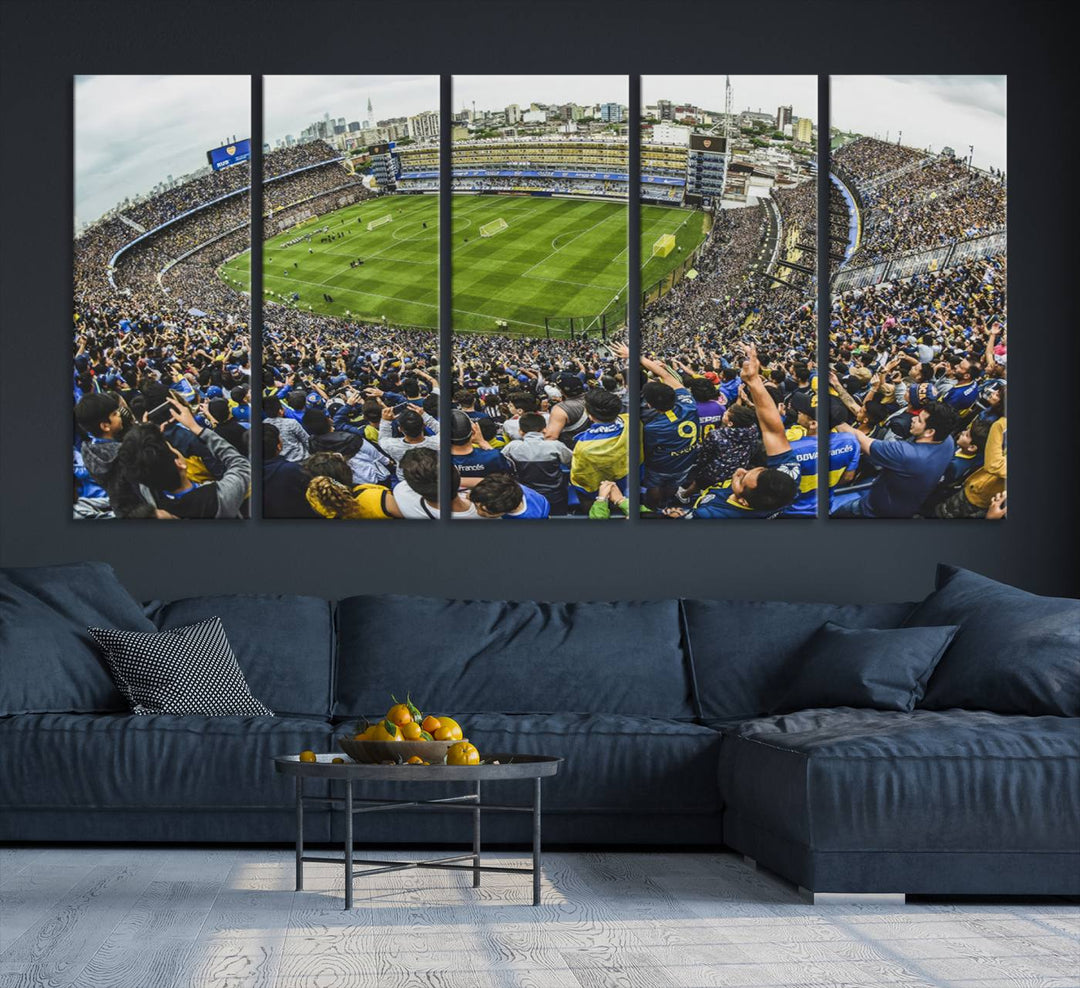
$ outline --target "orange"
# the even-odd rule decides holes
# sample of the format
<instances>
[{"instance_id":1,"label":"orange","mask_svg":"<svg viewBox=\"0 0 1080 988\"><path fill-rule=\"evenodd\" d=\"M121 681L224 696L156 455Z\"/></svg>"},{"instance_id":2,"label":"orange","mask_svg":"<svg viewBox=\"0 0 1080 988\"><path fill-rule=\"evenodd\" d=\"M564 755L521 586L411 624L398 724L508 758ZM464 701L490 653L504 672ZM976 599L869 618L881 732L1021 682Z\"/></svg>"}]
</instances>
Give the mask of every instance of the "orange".
<instances>
[{"instance_id":1,"label":"orange","mask_svg":"<svg viewBox=\"0 0 1080 988\"><path fill-rule=\"evenodd\" d=\"M410 722L400 726L399 730L405 740L421 740L422 726L414 721Z\"/></svg>"},{"instance_id":2,"label":"orange","mask_svg":"<svg viewBox=\"0 0 1080 988\"><path fill-rule=\"evenodd\" d=\"M406 764L417 764L421 765L426 763L419 757L421 756L414 755L407 760Z\"/></svg>"},{"instance_id":3,"label":"orange","mask_svg":"<svg viewBox=\"0 0 1080 988\"><path fill-rule=\"evenodd\" d=\"M449 747L446 757L446 765L480 765L480 756L476 747L466 741L461 741Z\"/></svg>"},{"instance_id":4,"label":"orange","mask_svg":"<svg viewBox=\"0 0 1080 988\"><path fill-rule=\"evenodd\" d=\"M306 763L313 763L317 762L317 756L312 750L303 750L299 756L299 761Z\"/></svg>"},{"instance_id":5,"label":"orange","mask_svg":"<svg viewBox=\"0 0 1080 988\"><path fill-rule=\"evenodd\" d=\"M386 721L382 721L373 728L372 733L366 740L383 741L399 741L403 740L401 731L397 726L390 722Z\"/></svg>"},{"instance_id":6,"label":"orange","mask_svg":"<svg viewBox=\"0 0 1080 988\"><path fill-rule=\"evenodd\" d=\"M386 719L397 726L403 726L412 722L413 718L408 706L403 703L397 703L390 708L387 713Z\"/></svg>"},{"instance_id":7,"label":"orange","mask_svg":"<svg viewBox=\"0 0 1080 988\"><path fill-rule=\"evenodd\" d=\"M459 724L451 718L446 716L442 716L439 719L440 725L436 731L432 732L434 739L443 741L447 740L460 741L464 738L463 732Z\"/></svg>"},{"instance_id":8,"label":"orange","mask_svg":"<svg viewBox=\"0 0 1080 988\"><path fill-rule=\"evenodd\" d=\"M430 734L434 735L435 733L442 725L441 721L437 718L429 714L422 722L422 729Z\"/></svg>"},{"instance_id":9,"label":"orange","mask_svg":"<svg viewBox=\"0 0 1080 988\"><path fill-rule=\"evenodd\" d=\"M363 732L354 735L354 740L374 740L374 733L377 725L369 725Z\"/></svg>"},{"instance_id":10,"label":"orange","mask_svg":"<svg viewBox=\"0 0 1080 988\"><path fill-rule=\"evenodd\" d=\"M344 759L340 757L335 757L331 759L332 764L344 764Z\"/></svg>"}]
</instances>

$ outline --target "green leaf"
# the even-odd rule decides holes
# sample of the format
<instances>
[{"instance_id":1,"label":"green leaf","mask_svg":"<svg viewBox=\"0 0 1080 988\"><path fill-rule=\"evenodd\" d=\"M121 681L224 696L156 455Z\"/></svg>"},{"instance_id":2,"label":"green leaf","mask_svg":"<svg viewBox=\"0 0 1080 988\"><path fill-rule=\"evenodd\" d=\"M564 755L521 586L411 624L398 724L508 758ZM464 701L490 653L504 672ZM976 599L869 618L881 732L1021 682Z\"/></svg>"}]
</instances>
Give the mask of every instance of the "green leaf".
<instances>
[{"instance_id":1,"label":"green leaf","mask_svg":"<svg viewBox=\"0 0 1080 988\"><path fill-rule=\"evenodd\" d=\"M434 740L431 734L426 731L421 730L421 739L428 741L432 741Z\"/></svg>"},{"instance_id":2,"label":"green leaf","mask_svg":"<svg viewBox=\"0 0 1080 988\"><path fill-rule=\"evenodd\" d=\"M382 725L388 734L389 733L392 737L396 737L398 733L398 726L389 720L383 720Z\"/></svg>"},{"instance_id":3,"label":"green leaf","mask_svg":"<svg viewBox=\"0 0 1080 988\"><path fill-rule=\"evenodd\" d=\"M422 712L411 702L411 694L407 694L406 705L414 721L420 723L424 719Z\"/></svg>"}]
</instances>

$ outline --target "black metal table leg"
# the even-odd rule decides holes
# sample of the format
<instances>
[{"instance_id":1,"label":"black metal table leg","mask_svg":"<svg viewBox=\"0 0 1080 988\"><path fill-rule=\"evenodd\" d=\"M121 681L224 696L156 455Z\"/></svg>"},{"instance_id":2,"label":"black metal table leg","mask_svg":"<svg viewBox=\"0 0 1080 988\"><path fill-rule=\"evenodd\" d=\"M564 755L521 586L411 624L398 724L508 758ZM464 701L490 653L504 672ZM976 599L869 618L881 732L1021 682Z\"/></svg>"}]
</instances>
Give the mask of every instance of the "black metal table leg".
<instances>
[{"instance_id":1,"label":"black metal table leg","mask_svg":"<svg viewBox=\"0 0 1080 988\"><path fill-rule=\"evenodd\" d=\"M476 803L473 813L473 887L479 887L481 883L480 863L481 845L481 814L480 805L481 785L478 780L475 784L475 793Z\"/></svg>"},{"instance_id":2,"label":"black metal table leg","mask_svg":"<svg viewBox=\"0 0 1080 988\"><path fill-rule=\"evenodd\" d=\"M297 775L296 780L296 833L295 888L298 892L303 890L303 816L304 812L303 801L303 776Z\"/></svg>"},{"instance_id":3,"label":"black metal table leg","mask_svg":"<svg viewBox=\"0 0 1080 988\"><path fill-rule=\"evenodd\" d=\"M541 778L537 776L534 780L533 812L532 816L533 832L533 905L537 907L540 903L541 875Z\"/></svg>"},{"instance_id":4,"label":"black metal table leg","mask_svg":"<svg viewBox=\"0 0 1080 988\"><path fill-rule=\"evenodd\" d=\"M353 903L353 803L352 780L345 780L345 837L344 856L345 878L345 910L351 910Z\"/></svg>"}]
</instances>

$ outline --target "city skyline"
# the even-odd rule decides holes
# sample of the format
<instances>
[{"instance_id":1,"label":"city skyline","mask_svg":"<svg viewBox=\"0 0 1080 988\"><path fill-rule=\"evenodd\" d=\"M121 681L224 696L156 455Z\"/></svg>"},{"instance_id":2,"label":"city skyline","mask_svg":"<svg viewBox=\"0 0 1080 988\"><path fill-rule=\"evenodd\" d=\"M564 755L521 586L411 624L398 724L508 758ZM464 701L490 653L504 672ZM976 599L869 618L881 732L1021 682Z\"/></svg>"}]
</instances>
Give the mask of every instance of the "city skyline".
<instances>
[{"instance_id":1,"label":"city skyline","mask_svg":"<svg viewBox=\"0 0 1080 988\"><path fill-rule=\"evenodd\" d=\"M93 221L125 199L144 194L171 175L178 177L206 166L206 152L235 137L240 140L250 136L250 77L245 75L164 75L160 76L90 75L75 77L74 148L74 218L76 227Z\"/></svg>"},{"instance_id":2,"label":"city skyline","mask_svg":"<svg viewBox=\"0 0 1080 988\"><path fill-rule=\"evenodd\" d=\"M970 146L974 146L973 165L1006 169L1006 75L895 76L832 76L830 81L831 103L830 123L842 130L895 141L902 130L902 144L918 148L930 147L936 153L944 146L952 147L958 156L967 158Z\"/></svg>"},{"instance_id":3,"label":"city skyline","mask_svg":"<svg viewBox=\"0 0 1080 988\"><path fill-rule=\"evenodd\" d=\"M453 75L451 105L455 113L476 103L479 110L502 110L513 103L526 108L533 102L555 105L574 103L582 106L607 103L627 104L629 97L629 77L617 75L512 75L506 76L484 75Z\"/></svg>"},{"instance_id":4,"label":"city skyline","mask_svg":"<svg viewBox=\"0 0 1080 988\"><path fill-rule=\"evenodd\" d=\"M345 117L347 123L369 120L373 127L376 120L411 116L427 111L438 112L440 103L439 77L435 75L321 76L274 75L264 77L264 141L273 145L291 133L296 138L305 127L328 114L333 118ZM371 117L367 112L367 103L370 98L373 109Z\"/></svg>"},{"instance_id":5,"label":"city skyline","mask_svg":"<svg viewBox=\"0 0 1080 988\"><path fill-rule=\"evenodd\" d=\"M778 107L790 105L794 116L817 120L817 77L812 75L731 75L734 113L746 110L775 114ZM641 107L657 104L657 99L669 99L674 102L691 104L703 109L722 113L725 108L725 75L642 75L641 80Z\"/></svg>"}]
</instances>

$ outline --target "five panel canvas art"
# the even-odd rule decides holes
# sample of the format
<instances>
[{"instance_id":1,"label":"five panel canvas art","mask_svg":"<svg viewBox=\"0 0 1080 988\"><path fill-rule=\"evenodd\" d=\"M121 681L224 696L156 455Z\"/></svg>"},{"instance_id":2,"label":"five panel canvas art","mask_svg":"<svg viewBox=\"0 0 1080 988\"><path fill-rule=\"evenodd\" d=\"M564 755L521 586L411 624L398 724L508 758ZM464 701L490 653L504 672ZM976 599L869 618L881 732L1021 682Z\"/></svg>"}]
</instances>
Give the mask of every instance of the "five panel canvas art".
<instances>
[{"instance_id":1,"label":"five panel canvas art","mask_svg":"<svg viewBox=\"0 0 1080 988\"><path fill-rule=\"evenodd\" d=\"M72 511L77 520L222 518L560 520L646 519L1005 518L1007 335L1005 76L830 76L828 133L820 129L818 76L454 76L451 113L441 115L439 76L263 76L262 154L251 155L252 80L246 76L76 77ZM451 264L451 352L440 351L440 257ZM440 458L449 458L449 504L439 504ZM252 201L261 202L261 244L252 245ZM251 166L261 159L261 196L252 197ZM818 312L819 279L827 279L830 310ZM630 278L631 237L639 247L640 271ZM442 140L449 140L450 175L440 168Z\"/></svg>"}]
</instances>

